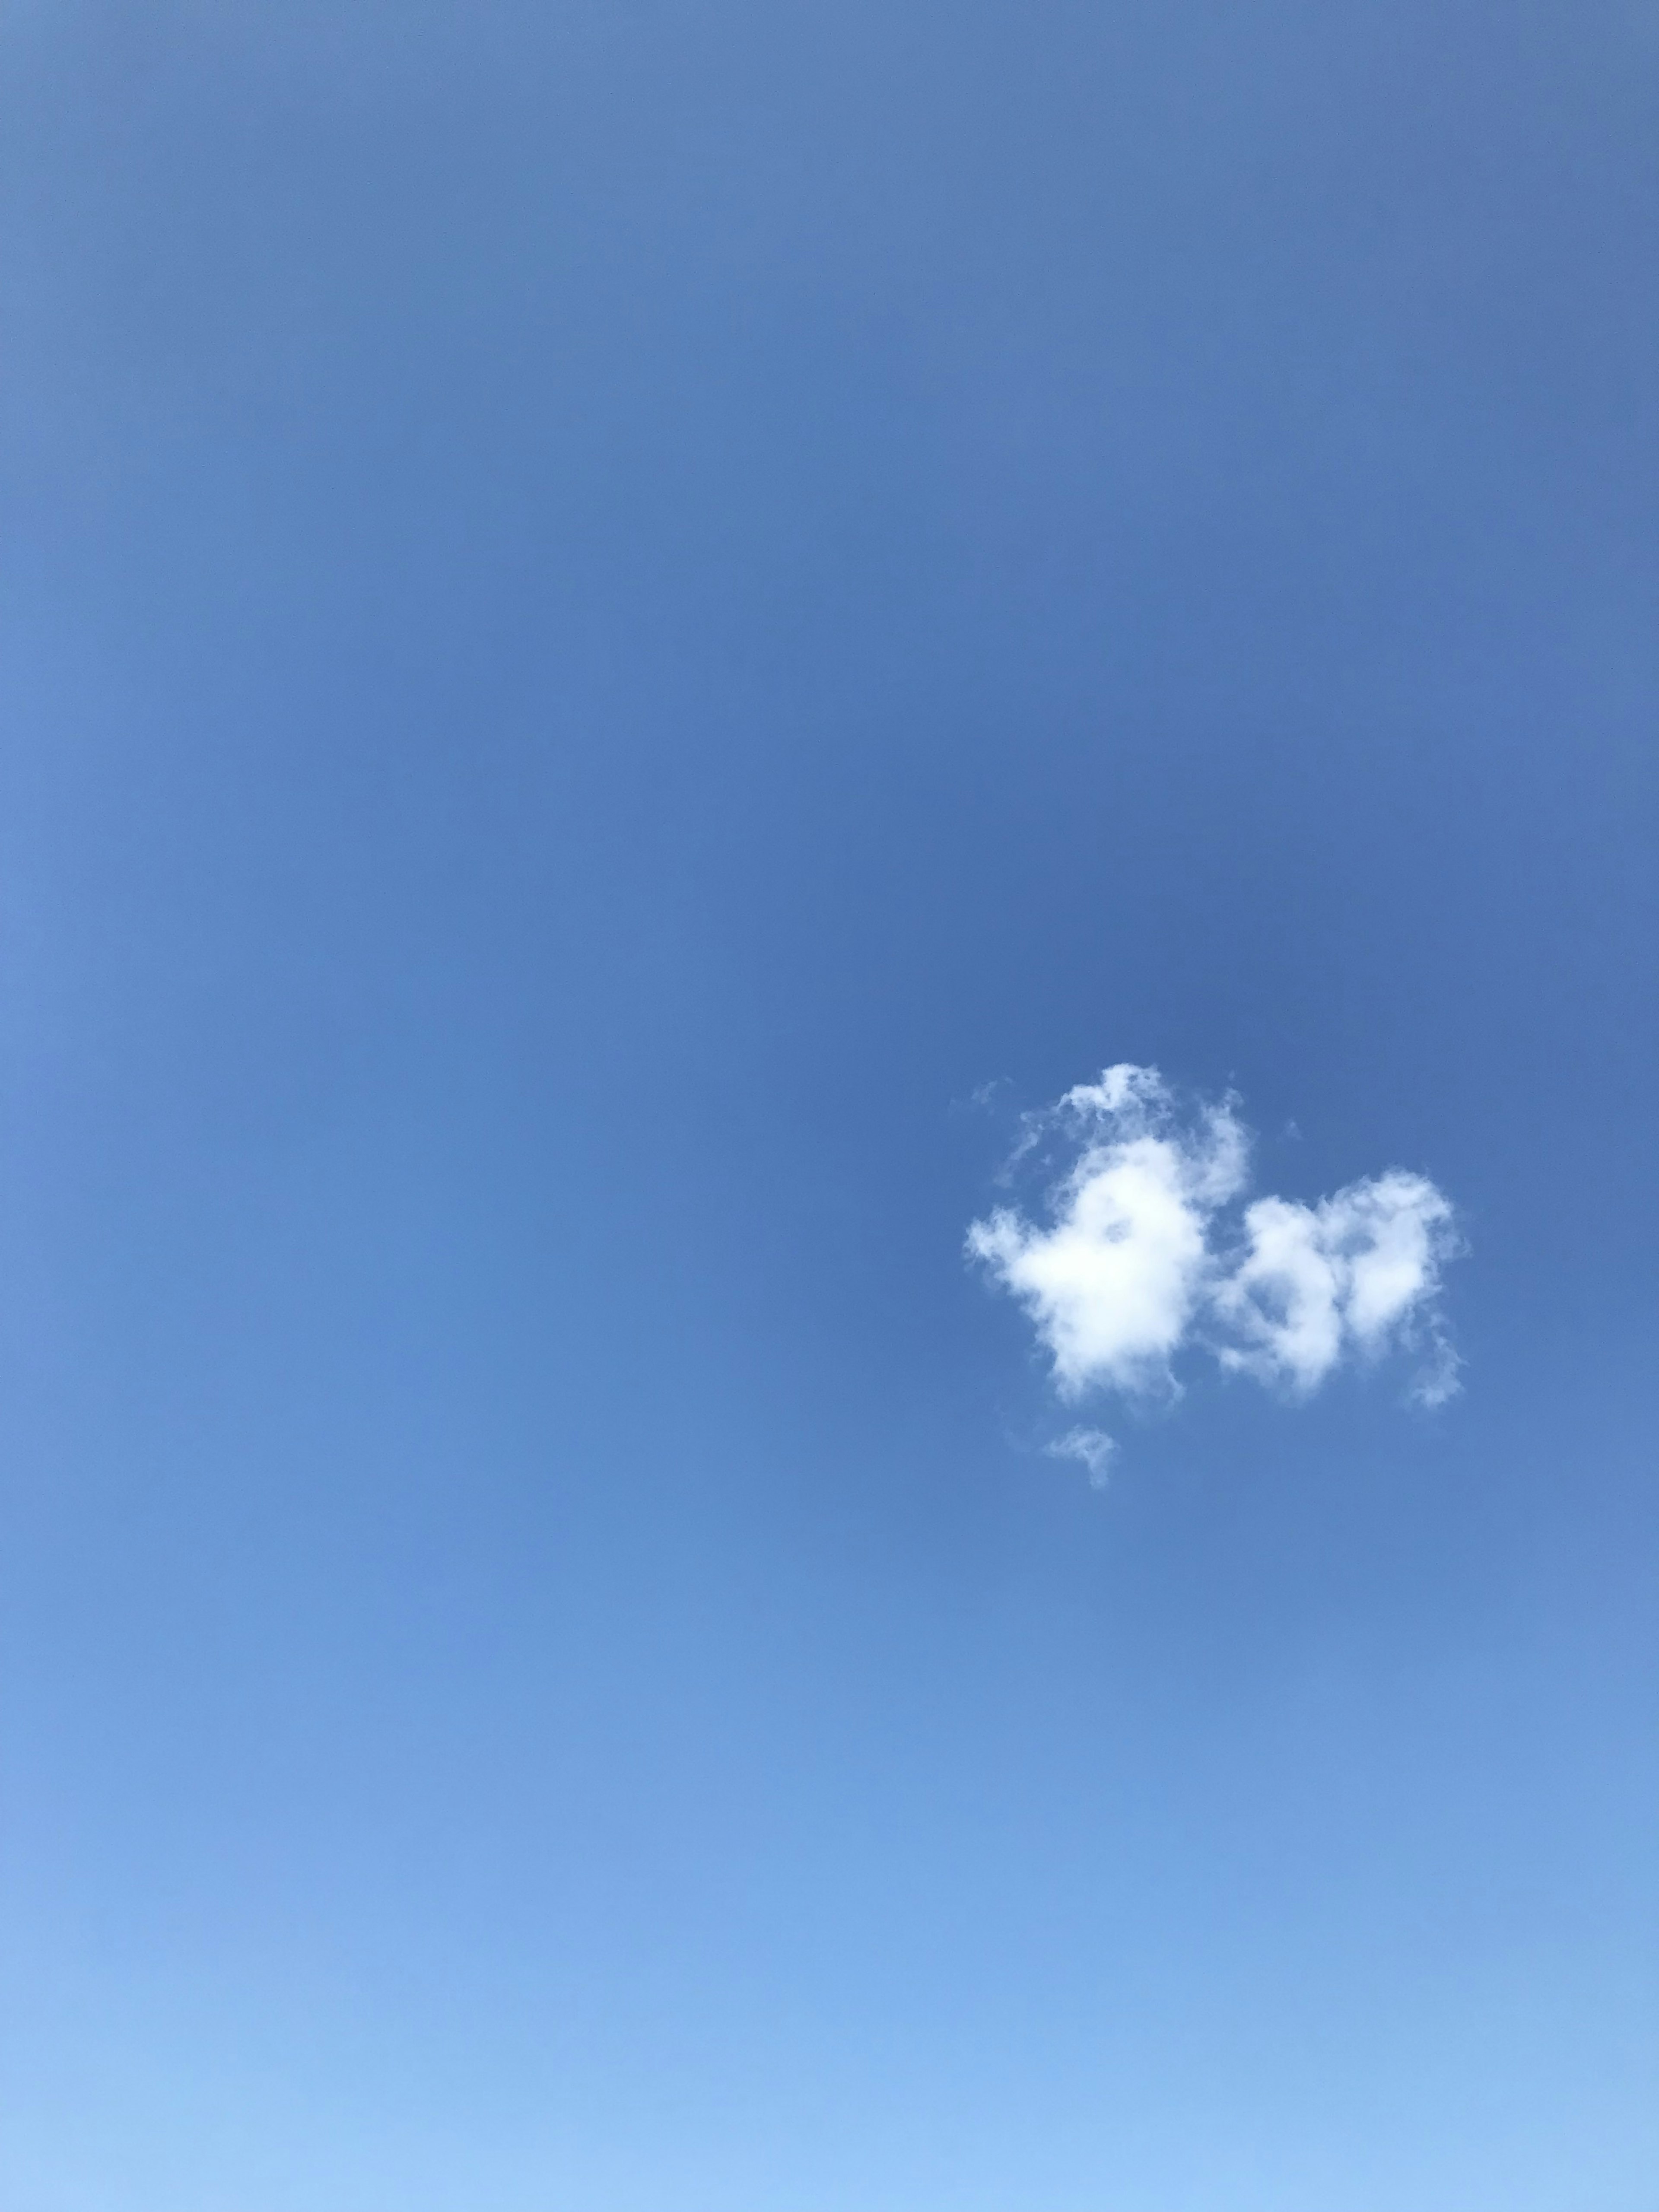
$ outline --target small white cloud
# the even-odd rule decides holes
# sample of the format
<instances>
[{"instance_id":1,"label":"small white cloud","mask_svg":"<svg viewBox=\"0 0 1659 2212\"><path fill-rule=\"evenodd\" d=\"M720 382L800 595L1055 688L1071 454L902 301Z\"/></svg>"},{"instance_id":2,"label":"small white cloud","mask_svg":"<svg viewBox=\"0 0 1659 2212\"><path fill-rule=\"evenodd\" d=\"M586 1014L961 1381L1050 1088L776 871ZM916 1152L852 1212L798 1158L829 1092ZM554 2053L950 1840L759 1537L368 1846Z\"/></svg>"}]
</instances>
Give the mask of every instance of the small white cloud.
<instances>
[{"instance_id":1,"label":"small white cloud","mask_svg":"<svg viewBox=\"0 0 1659 2212\"><path fill-rule=\"evenodd\" d=\"M1437 1313L1430 1315L1427 1323L1428 1358L1412 1384L1410 1395L1413 1401L1431 1410L1442 1405L1461 1391L1460 1370L1462 1362Z\"/></svg>"},{"instance_id":2,"label":"small white cloud","mask_svg":"<svg viewBox=\"0 0 1659 2212\"><path fill-rule=\"evenodd\" d=\"M1233 1274L1217 1282L1212 1293L1218 1314L1246 1340L1246 1349L1225 1344L1218 1353L1224 1365L1249 1369L1265 1378L1279 1376L1304 1394L1318 1386L1340 1354L1343 1334L1335 1267L1321 1243L1317 1218L1304 1206L1269 1197L1250 1206L1244 1218L1249 1249Z\"/></svg>"},{"instance_id":3,"label":"small white cloud","mask_svg":"<svg viewBox=\"0 0 1659 2212\"><path fill-rule=\"evenodd\" d=\"M1087 1469L1091 1487L1105 1488L1109 1479L1109 1466L1118 1447L1112 1437L1100 1430L1076 1426L1043 1448L1049 1456L1077 1461Z\"/></svg>"},{"instance_id":4,"label":"small white cloud","mask_svg":"<svg viewBox=\"0 0 1659 2212\"><path fill-rule=\"evenodd\" d=\"M1097 1085L1079 1086L1066 1095L1053 1116L1032 1118L1023 1143L1028 1152L1056 1121L1074 1132L1083 1146L1052 1199L1053 1225L1038 1228L1013 1209L1001 1208L969 1229L968 1248L1026 1308L1051 1358L1060 1395L1073 1399L1097 1384L1142 1394L1175 1389L1170 1361L1191 1325L1206 1280L1206 1225L1212 1211L1237 1190L1243 1176L1247 1140L1228 1103L1206 1109L1183 1127L1157 1070L1123 1066L1108 1069Z\"/></svg>"},{"instance_id":5,"label":"small white cloud","mask_svg":"<svg viewBox=\"0 0 1659 2212\"><path fill-rule=\"evenodd\" d=\"M1350 1355L1369 1362L1395 1346L1426 1346L1430 1358L1412 1394L1424 1405L1438 1405L1456 1391L1458 1360L1438 1316L1442 1265L1459 1249L1450 1204L1427 1178L1397 1170L1351 1185L1314 1206L1271 1195L1251 1202L1230 1237L1225 1218L1247 1182L1249 1139L1232 1100L1182 1106L1155 1069L1122 1063L1067 1092L1054 1109L1029 1118L1015 1160L1059 1138L1070 1159L1048 1194L1046 1224L1006 1206L969 1226L967 1248L1025 1308L1049 1357L1058 1393L1073 1401L1096 1387L1133 1395L1178 1393L1173 1361L1185 1345L1201 1340L1225 1367L1307 1397ZM1083 1445L1109 1454L1109 1438L1079 1428L1051 1449L1094 1467Z\"/></svg>"},{"instance_id":6,"label":"small white cloud","mask_svg":"<svg viewBox=\"0 0 1659 2212\"><path fill-rule=\"evenodd\" d=\"M1214 1289L1215 1310L1243 1342L1222 1348L1223 1363L1285 1383L1300 1396L1316 1390L1349 1349L1372 1359L1395 1342L1410 1340L1413 1322L1439 1295L1441 1262L1453 1249L1450 1204L1426 1178L1397 1170L1350 1186L1313 1207L1278 1198L1258 1200L1245 1211L1245 1255ZM1455 1388L1455 1365L1440 1388L1437 1403Z\"/></svg>"}]
</instances>

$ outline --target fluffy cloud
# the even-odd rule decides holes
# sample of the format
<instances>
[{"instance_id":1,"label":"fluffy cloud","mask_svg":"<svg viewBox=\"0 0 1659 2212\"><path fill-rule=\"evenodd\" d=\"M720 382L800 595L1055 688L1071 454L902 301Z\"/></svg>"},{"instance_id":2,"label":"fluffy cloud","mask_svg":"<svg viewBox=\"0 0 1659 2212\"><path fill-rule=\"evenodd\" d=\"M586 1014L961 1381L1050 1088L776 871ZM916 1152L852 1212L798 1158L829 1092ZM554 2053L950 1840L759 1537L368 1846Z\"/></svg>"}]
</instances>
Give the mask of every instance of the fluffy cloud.
<instances>
[{"instance_id":1,"label":"fluffy cloud","mask_svg":"<svg viewBox=\"0 0 1659 2212\"><path fill-rule=\"evenodd\" d=\"M1209 1109L1194 1124L1181 1127L1157 1071L1122 1066L1107 1070L1098 1085L1077 1086L1061 1100L1054 1117L1074 1133L1081 1149L1054 1198L1053 1226L1038 1230L1013 1210L1001 1209L969 1230L969 1249L1025 1305L1052 1357L1054 1378L1062 1395L1073 1399L1097 1383L1133 1392L1172 1388L1170 1360L1188 1333L1208 1282L1206 1228L1212 1212L1236 1192L1244 1175L1245 1139L1228 1105Z\"/></svg>"},{"instance_id":2,"label":"fluffy cloud","mask_svg":"<svg viewBox=\"0 0 1659 2212\"><path fill-rule=\"evenodd\" d=\"M1449 1253L1451 1206L1426 1178L1396 1170L1349 1187L1313 1207L1270 1196L1250 1204L1243 1218L1247 1247L1232 1272L1218 1281L1212 1294L1215 1310L1241 1340L1219 1347L1224 1364L1284 1382L1299 1397L1311 1394L1350 1349L1373 1358L1407 1333L1438 1293L1440 1261ZM1437 1403L1455 1389L1455 1358L1431 1314L1427 1319L1438 1358L1417 1383L1418 1395Z\"/></svg>"},{"instance_id":3,"label":"fluffy cloud","mask_svg":"<svg viewBox=\"0 0 1659 2212\"><path fill-rule=\"evenodd\" d=\"M1046 1224L1006 1206L970 1225L967 1249L1025 1308L1050 1358L1055 1388L1068 1401L1100 1388L1139 1396L1176 1395L1175 1357L1188 1344L1203 1345L1226 1367L1305 1398L1346 1358L1374 1359L1397 1345L1429 1349L1414 1394L1431 1405L1453 1394L1457 1361L1438 1318L1441 1264L1456 1249L1451 1205L1428 1179L1397 1170L1351 1185L1314 1206L1275 1197L1259 1198L1233 1215L1248 1179L1249 1138L1232 1102L1182 1103L1154 1069L1122 1064L1067 1093L1053 1109L1030 1119L1018 1158L1059 1145L1067 1161L1048 1195ZM1100 1480L1112 1444L1099 1431L1075 1430L1050 1449L1081 1461Z\"/></svg>"}]
</instances>

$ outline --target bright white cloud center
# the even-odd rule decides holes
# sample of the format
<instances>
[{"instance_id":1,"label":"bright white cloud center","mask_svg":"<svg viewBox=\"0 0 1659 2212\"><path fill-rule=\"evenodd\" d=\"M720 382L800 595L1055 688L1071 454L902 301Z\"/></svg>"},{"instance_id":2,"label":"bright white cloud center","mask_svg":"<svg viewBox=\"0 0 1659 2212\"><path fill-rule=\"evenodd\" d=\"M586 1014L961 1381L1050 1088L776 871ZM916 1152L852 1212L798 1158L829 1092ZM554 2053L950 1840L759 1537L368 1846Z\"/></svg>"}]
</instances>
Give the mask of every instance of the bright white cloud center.
<instances>
[{"instance_id":1,"label":"bright white cloud center","mask_svg":"<svg viewBox=\"0 0 1659 2212\"><path fill-rule=\"evenodd\" d=\"M1267 1196L1231 1214L1247 1181L1249 1137L1231 1102L1182 1107L1155 1069L1122 1064L1067 1093L1048 1114L1032 1118L1021 1153L1058 1134L1073 1157L1048 1195L1046 1226L1006 1207L970 1225L967 1248L1026 1309L1050 1358L1055 1387L1069 1401L1098 1387L1130 1394L1174 1394L1176 1355L1188 1343L1201 1343L1225 1366L1305 1398L1348 1356L1373 1359L1395 1346L1427 1347L1430 1358L1414 1388L1420 1401L1437 1404L1455 1391L1456 1360L1438 1318L1441 1264L1456 1250L1450 1204L1427 1178L1396 1170L1351 1185L1315 1206Z\"/></svg>"}]
</instances>

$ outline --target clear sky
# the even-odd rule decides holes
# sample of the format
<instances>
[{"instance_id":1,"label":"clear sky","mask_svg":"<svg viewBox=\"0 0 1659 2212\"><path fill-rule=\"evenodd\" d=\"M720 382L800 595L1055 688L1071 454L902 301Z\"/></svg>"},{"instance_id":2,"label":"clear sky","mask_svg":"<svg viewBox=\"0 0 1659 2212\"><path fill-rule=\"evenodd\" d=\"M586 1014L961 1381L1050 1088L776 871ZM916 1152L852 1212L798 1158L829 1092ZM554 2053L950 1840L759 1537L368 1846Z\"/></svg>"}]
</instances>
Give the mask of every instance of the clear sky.
<instances>
[{"instance_id":1,"label":"clear sky","mask_svg":"<svg viewBox=\"0 0 1659 2212\"><path fill-rule=\"evenodd\" d=\"M0 2212L1653 2212L1659 2156L1659 1510L1655 1486L1656 410L1659 21L1650 2L1187 0L480 1L8 0L0 26L5 468L0 765ZM1364 1320L1379 1191L1417 1242L1407 1304ZM1159 1191L1163 1273L1104 1296ZM1205 1184L1224 1122L1249 1161Z\"/></svg>"}]
</instances>

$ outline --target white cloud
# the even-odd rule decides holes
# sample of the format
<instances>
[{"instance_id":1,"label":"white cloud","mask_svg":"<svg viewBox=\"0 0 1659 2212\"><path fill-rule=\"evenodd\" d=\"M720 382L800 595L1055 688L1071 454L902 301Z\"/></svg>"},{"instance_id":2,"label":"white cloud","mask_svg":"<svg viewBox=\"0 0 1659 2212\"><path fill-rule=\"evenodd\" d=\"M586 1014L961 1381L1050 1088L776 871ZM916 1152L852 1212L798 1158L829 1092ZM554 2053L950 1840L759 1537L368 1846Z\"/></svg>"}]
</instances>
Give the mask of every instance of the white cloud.
<instances>
[{"instance_id":1,"label":"white cloud","mask_svg":"<svg viewBox=\"0 0 1659 2212\"><path fill-rule=\"evenodd\" d=\"M1024 1151L1039 1142L1048 1122L1061 1125L1081 1149L1054 1197L1052 1227L1037 1228L1006 1207L969 1227L968 1247L1026 1307L1052 1359L1054 1381L1063 1397L1074 1398L1097 1384L1133 1393L1174 1389L1170 1361L1189 1329L1206 1284L1206 1225L1213 1209L1237 1189L1244 1174L1245 1138L1228 1104L1206 1109L1188 1127L1179 1124L1171 1097L1155 1070L1124 1065L1108 1069L1098 1085L1078 1086L1065 1096L1053 1115L1028 1123Z\"/></svg>"},{"instance_id":2,"label":"white cloud","mask_svg":"<svg viewBox=\"0 0 1659 2212\"><path fill-rule=\"evenodd\" d=\"M1255 1201L1243 1215L1247 1250L1213 1293L1215 1310L1243 1341L1221 1347L1223 1363L1285 1382L1299 1396L1313 1392L1349 1350L1372 1358L1404 1337L1438 1294L1440 1263L1451 1251L1449 1203L1426 1178L1397 1170L1348 1187L1314 1207L1273 1197ZM1450 1395L1449 1372L1430 1401Z\"/></svg>"},{"instance_id":3,"label":"white cloud","mask_svg":"<svg viewBox=\"0 0 1659 2212\"><path fill-rule=\"evenodd\" d=\"M1078 1461L1087 1469L1091 1486L1101 1489L1107 1486L1109 1465L1117 1448L1113 1437L1100 1430L1076 1426L1043 1448L1048 1455Z\"/></svg>"},{"instance_id":4,"label":"white cloud","mask_svg":"<svg viewBox=\"0 0 1659 2212\"><path fill-rule=\"evenodd\" d=\"M1056 1390L1069 1401L1098 1388L1140 1395L1178 1393L1173 1362L1183 1346L1201 1342L1225 1367L1307 1397L1348 1357L1372 1361L1396 1345L1426 1346L1431 1357L1413 1392L1422 1403L1438 1404L1455 1391L1457 1359L1438 1318L1442 1263L1457 1250L1449 1202L1427 1178L1397 1170L1351 1185L1313 1206L1273 1196L1255 1200L1229 1234L1228 1211L1247 1184L1249 1139L1231 1101L1182 1104L1155 1069L1122 1063L1067 1092L1054 1109L1030 1117L1015 1161L1059 1140L1070 1160L1048 1194L1046 1225L1006 1206L969 1226L967 1249L1025 1308L1049 1357ZM1100 1472L1112 1445L1098 1431L1073 1430L1050 1449Z\"/></svg>"}]
</instances>

